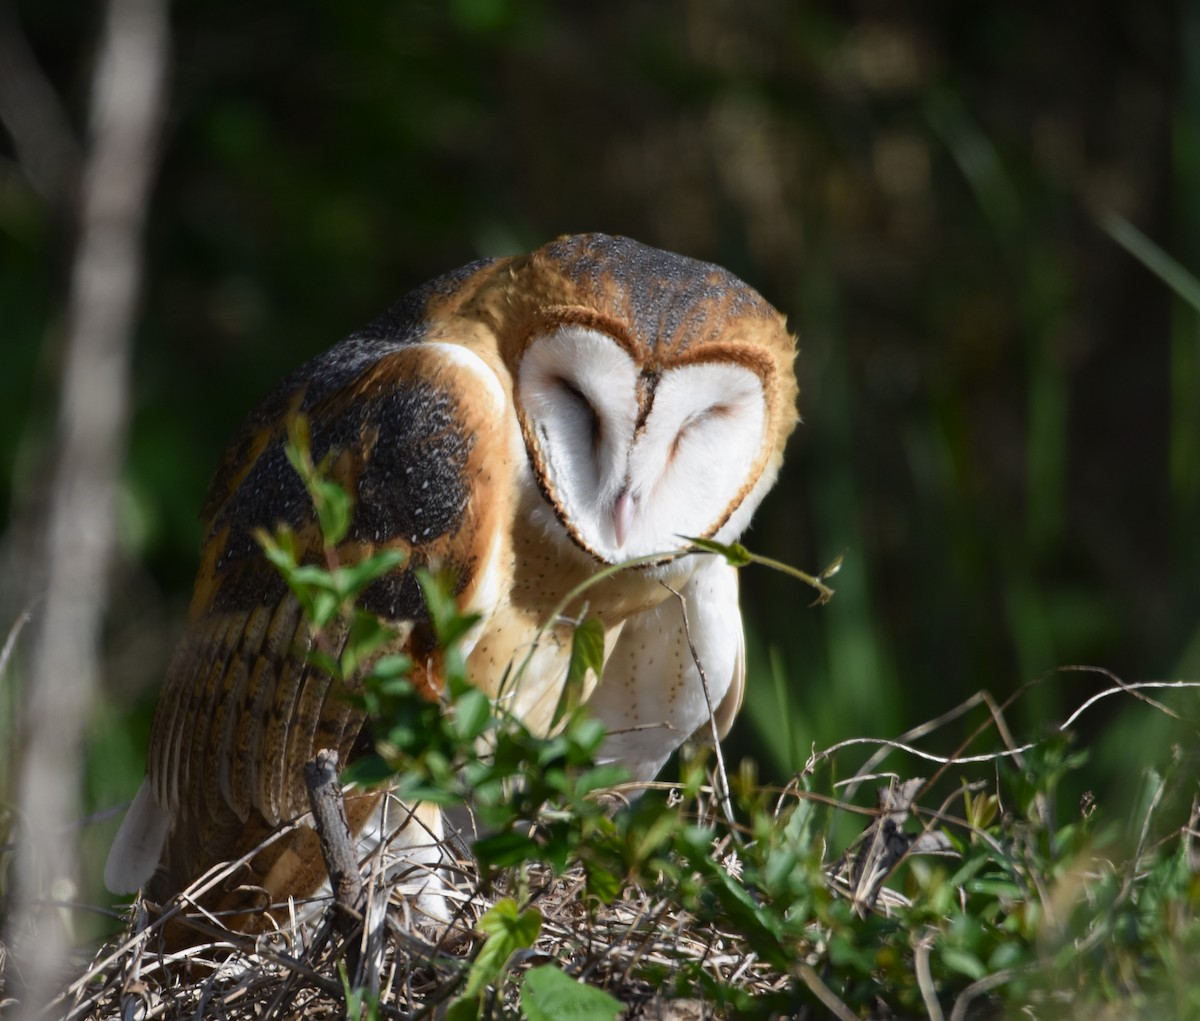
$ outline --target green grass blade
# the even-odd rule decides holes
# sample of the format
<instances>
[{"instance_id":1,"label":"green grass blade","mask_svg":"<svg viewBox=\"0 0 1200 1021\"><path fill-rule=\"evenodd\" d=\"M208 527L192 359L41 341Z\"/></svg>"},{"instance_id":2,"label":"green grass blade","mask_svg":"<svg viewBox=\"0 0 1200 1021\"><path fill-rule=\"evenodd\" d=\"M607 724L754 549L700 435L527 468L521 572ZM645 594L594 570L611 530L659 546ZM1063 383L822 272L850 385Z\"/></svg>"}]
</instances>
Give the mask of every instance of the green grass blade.
<instances>
[{"instance_id":1,"label":"green grass blade","mask_svg":"<svg viewBox=\"0 0 1200 1021\"><path fill-rule=\"evenodd\" d=\"M1200 280L1175 259L1129 222L1117 214L1109 212L1100 216L1100 225L1109 236L1158 277L1181 299L1200 312Z\"/></svg>"}]
</instances>

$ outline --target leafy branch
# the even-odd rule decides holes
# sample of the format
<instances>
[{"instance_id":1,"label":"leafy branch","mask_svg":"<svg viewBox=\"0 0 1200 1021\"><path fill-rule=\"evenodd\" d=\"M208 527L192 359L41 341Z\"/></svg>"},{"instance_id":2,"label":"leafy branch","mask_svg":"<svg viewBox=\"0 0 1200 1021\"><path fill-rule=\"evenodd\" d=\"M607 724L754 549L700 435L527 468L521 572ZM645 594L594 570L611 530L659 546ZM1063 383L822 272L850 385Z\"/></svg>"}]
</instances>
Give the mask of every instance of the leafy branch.
<instances>
[{"instance_id":1,"label":"leafy branch","mask_svg":"<svg viewBox=\"0 0 1200 1021\"><path fill-rule=\"evenodd\" d=\"M370 554L352 563L339 549L353 506L304 451L305 433L296 428L291 456L313 498L324 541L323 563L298 563L295 540L285 531L264 538L264 546L317 628L345 633L337 656L321 645L313 655L369 717L377 744L346 776L364 784L389 783L404 800L469 805L487 834L473 844L481 902L500 885L506 894L484 908L475 926L483 941L456 976L445 1015L450 1019L575 1017L611 1021L620 1005L608 993L581 984L569 973L580 960L593 961L595 933L550 945L555 920L536 905L549 888L538 869L582 876L579 926L635 896L643 899L649 941L665 916L701 930L744 955L744 969L764 968L774 978L751 995L744 980L715 969L707 952L662 963L636 952L622 973L668 995L697 996L732 1016L761 1019L817 1009L845 1018L875 1013L964 1019L1008 1005L1042 1007L1067 988L1076 1008L1126 1001L1157 1016L1187 1017L1198 996L1173 982L1171 968L1200 948L1200 899L1191 834L1200 830L1194 808L1185 827L1155 838L1163 811L1187 785L1188 760L1178 754L1167 769L1148 771L1143 805L1130 827L1137 851L1123 866L1098 852L1106 831L1092 808L1062 825L1048 808L1087 759L1064 731L1023 746L1019 757L1003 753L941 760L951 789L932 805L933 783L895 781L874 809L846 804L834 795L834 760L864 740L849 741L816 755L784 791L763 788L747 763L729 779L730 817L718 811L702 751L683 753L679 783L655 786L616 809L605 793L624 776L618 768L595 764L604 731L579 702L584 675L603 668L603 629L585 610L574 624L570 663L551 735L535 734L469 684L460 645L478 621L455 601L453 578L420 573L445 688L433 699L415 690L408 658L394 651L399 636L354 605L370 581L404 565L395 555ZM756 563L785 571L817 589L817 603L829 600L840 557L815 577L733 545L694 539L679 555L720 554L736 567ZM549 621L555 622L600 579L665 558L657 555L606 569L566 595ZM848 808L868 818L861 836L847 843L837 827ZM881 756L874 755L863 772L842 783L856 790ZM992 705L988 722L1008 741L1008 728ZM558 962L526 967L536 947ZM893 755L917 752L897 742L880 742ZM366 1003L347 985L346 1002ZM982 765L989 778L967 776Z\"/></svg>"}]
</instances>

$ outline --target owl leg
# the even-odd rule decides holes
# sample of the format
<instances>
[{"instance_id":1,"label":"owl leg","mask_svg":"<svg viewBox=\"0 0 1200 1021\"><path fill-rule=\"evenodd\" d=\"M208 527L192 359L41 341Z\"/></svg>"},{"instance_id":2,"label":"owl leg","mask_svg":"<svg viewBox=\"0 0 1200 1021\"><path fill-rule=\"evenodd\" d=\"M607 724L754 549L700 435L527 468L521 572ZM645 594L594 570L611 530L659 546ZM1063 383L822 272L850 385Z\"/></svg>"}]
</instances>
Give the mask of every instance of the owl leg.
<instances>
[{"instance_id":1,"label":"owl leg","mask_svg":"<svg viewBox=\"0 0 1200 1021\"><path fill-rule=\"evenodd\" d=\"M453 915L451 869L457 857L452 839L447 839L442 812L438 806L424 803L409 806L390 794L381 799L379 809L357 839L360 858L373 861L372 870L379 870L382 887L403 898L415 907L418 913L435 922L447 923ZM381 912L385 909L388 897L379 897L372 906Z\"/></svg>"}]
</instances>

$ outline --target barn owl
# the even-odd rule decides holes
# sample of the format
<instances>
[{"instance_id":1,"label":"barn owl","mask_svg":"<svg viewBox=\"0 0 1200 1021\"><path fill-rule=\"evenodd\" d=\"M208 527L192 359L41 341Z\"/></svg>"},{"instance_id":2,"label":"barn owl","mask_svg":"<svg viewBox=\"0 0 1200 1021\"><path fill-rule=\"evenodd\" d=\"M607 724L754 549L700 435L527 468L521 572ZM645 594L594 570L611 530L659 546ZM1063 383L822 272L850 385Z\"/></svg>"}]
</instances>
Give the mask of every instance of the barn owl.
<instances>
[{"instance_id":1,"label":"barn owl","mask_svg":"<svg viewBox=\"0 0 1200 1021\"><path fill-rule=\"evenodd\" d=\"M468 677L536 732L549 729L568 667L573 607L534 645L534 637L565 594L607 564L687 548L687 535L735 541L776 479L785 443L797 420L793 341L780 314L751 288L721 268L617 237L587 235L561 238L525 256L474 262L410 292L374 322L296 370L252 413L222 459L202 515L206 532L193 600L154 715L147 774L110 853L105 880L116 893L141 889L162 904L216 864L247 855L308 806L301 770L320 748L336 749L344 763L371 746L362 714L306 656L312 637L294 597L261 555L254 530L288 524L313 559L322 547L306 491L283 453L290 418L307 415L315 457L333 452L332 474L355 498L353 522L340 553L345 560L384 548L403 551L404 562L364 592L363 605L394 625L416 666L415 683L430 698L440 693L428 616L413 571L419 566L452 570L461 609L480 616L466 643ZM587 705L608 729L601 758L623 764L634 779L652 779L676 747L701 727L726 732L741 702L746 667L736 572L717 555L692 555L660 560L615 574L586 592L587 609L604 627L606 657L600 678L588 677ZM272 842L206 901L248 932L263 923L251 908L306 896L326 878L314 832L299 826ZM346 796L354 833L368 833L381 808L378 791ZM535 650L515 686L501 686L507 667ZM409 826L438 827L428 811ZM708 682L707 698L697 670L698 657Z\"/></svg>"}]
</instances>

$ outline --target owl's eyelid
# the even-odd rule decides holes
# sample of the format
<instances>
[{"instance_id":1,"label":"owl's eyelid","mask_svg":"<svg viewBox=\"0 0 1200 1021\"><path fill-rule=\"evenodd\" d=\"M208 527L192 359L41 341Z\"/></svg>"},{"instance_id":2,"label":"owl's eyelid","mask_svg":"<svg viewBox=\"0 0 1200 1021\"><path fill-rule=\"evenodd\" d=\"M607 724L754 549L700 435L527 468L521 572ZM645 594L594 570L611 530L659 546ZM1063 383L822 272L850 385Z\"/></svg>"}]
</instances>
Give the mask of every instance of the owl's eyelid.
<instances>
[{"instance_id":1,"label":"owl's eyelid","mask_svg":"<svg viewBox=\"0 0 1200 1021\"><path fill-rule=\"evenodd\" d=\"M731 404L725 401L720 401L703 410L689 414L680 425L668 453L667 464L673 464L686 434L694 428L710 420L724 418L735 413L735 409Z\"/></svg>"},{"instance_id":2,"label":"owl's eyelid","mask_svg":"<svg viewBox=\"0 0 1200 1021\"><path fill-rule=\"evenodd\" d=\"M591 402L581 388L570 379L564 376L558 376L557 381L570 395L588 408L594 415L595 411Z\"/></svg>"},{"instance_id":3,"label":"owl's eyelid","mask_svg":"<svg viewBox=\"0 0 1200 1021\"><path fill-rule=\"evenodd\" d=\"M603 437L603 426L601 418L595 407L582 390L570 379L564 376L558 376L557 381L575 401L579 403L590 415L593 451L598 451Z\"/></svg>"},{"instance_id":4,"label":"owl's eyelid","mask_svg":"<svg viewBox=\"0 0 1200 1021\"><path fill-rule=\"evenodd\" d=\"M558 377L557 381L574 401L580 404L590 415L593 421L594 428L599 429L600 416L592 402L580 387L567 377Z\"/></svg>"},{"instance_id":5,"label":"owl's eyelid","mask_svg":"<svg viewBox=\"0 0 1200 1021\"><path fill-rule=\"evenodd\" d=\"M734 414L735 409L729 402L720 401L703 410L689 414L680 425L678 432L679 436L691 428L712 419L722 419Z\"/></svg>"}]
</instances>

